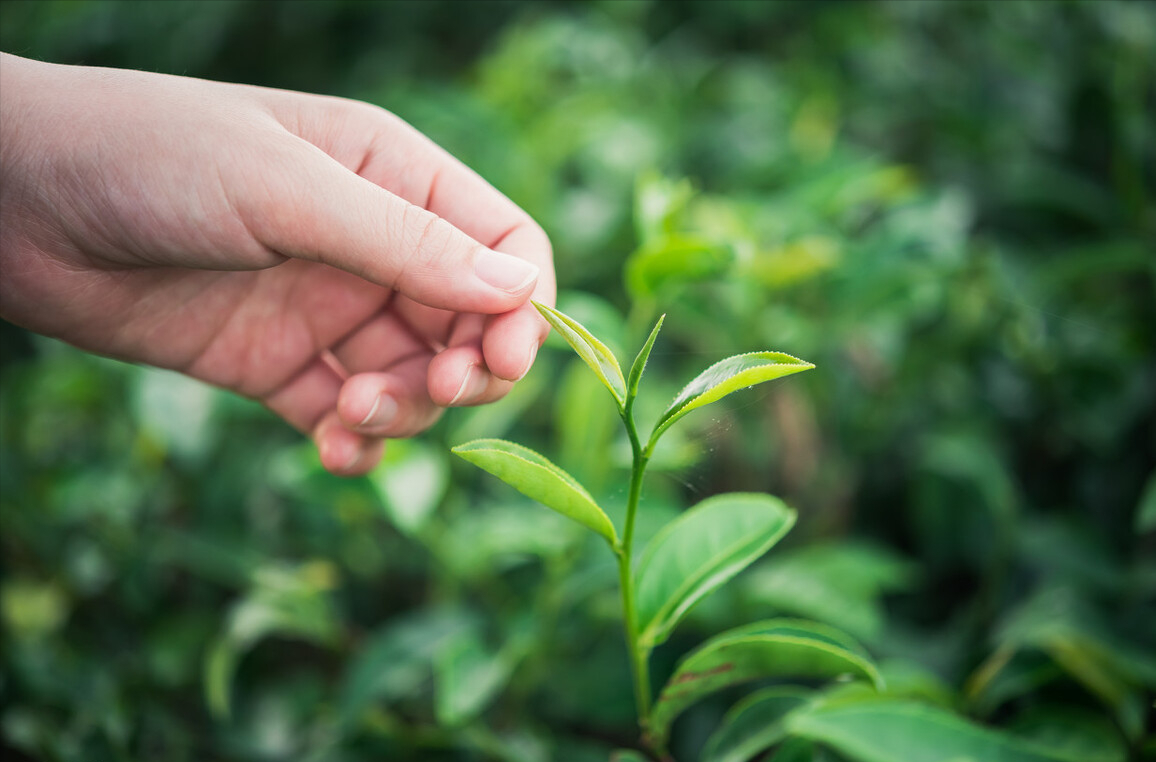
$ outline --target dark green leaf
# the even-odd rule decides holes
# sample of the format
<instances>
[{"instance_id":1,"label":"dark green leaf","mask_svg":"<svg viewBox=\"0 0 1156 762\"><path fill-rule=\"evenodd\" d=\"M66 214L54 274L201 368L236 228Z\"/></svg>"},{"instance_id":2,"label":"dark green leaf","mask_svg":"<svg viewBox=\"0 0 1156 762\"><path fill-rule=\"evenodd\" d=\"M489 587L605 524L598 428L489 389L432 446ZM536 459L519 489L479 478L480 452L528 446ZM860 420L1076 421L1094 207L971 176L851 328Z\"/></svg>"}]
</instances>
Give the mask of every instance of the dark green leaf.
<instances>
[{"instance_id":1,"label":"dark green leaf","mask_svg":"<svg viewBox=\"0 0 1156 762\"><path fill-rule=\"evenodd\" d=\"M814 545L777 553L763 562L746 577L743 584L746 599L755 605L769 606L781 614L817 620L845 630L856 637L869 641L881 636L884 626L884 613L881 600L882 594L909 585L915 571L914 564L884 549L856 542L839 542Z\"/></svg>"},{"instance_id":2,"label":"dark green leaf","mask_svg":"<svg viewBox=\"0 0 1156 762\"><path fill-rule=\"evenodd\" d=\"M375 700L395 700L415 693L431 679L433 661L442 650L468 635L477 625L475 621L462 610L443 608L426 608L414 614L393 618L371 635L346 666L338 701L338 715L343 723L354 723Z\"/></svg>"},{"instance_id":3,"label":"dark green leaf","mask_svg":"<svg viewBox=\"0 0 1156 762\"><path fill-rule=\"evenodd\" d=\"M880 675L861 647L849 637L835 629L799 620L778 619L762 621L728 631L711 639L694 651L680 663L660 694L649 718L648 733L660 744L665 743L672 722L682 711L705 696L727 687L754 679L803 677L816 678L833 678L845 675L854 675L868 679L878 687L883 686Z\"/></svg>"},{"instance_id":4,"label":"dark green leaf","mask_svg":"<svg viewBox=\"0 0 1156 762\"><path fill-rule=\"evenodd\" d=\"M1136 529L1138 533L1156 532L1156 472L1148 480L1142 495L1136 515Z\"/></svg>"},{"instance_id":5,"label":"dark green leaf","mask_svg":"<svg viewBox=\"0 0 1156 762\"><path fill-rule=\"evenodd\" d=\"M297 568L265 567L255 571L251 590L230 609L225 629L212 645L205 657L204 672L206 699L212 713L219 718L228 717L231 711L230 686L238 664L246 652L262 639L274 635L302 640L322 645L333 642L337 634L337 620L327 594L335 583L336 570L328 561L305 563Z\"/></svg>"},{"instance_id":6,"label":"dark green leaf","mask_svg":"<svg viewBox=\"0 0 1156 762\"><path fill-rule=\"evenodd\" d=\"M793 713L785 720L789 733L828 745L857 762L993 762L1121 762L1124 758L1118 751L1109 749L1092 754L1084 750L1074 755L1034 743L978 725L940 708L908 701L882 699L864 702L817 704Z\"/></svg>"},{"instance_id":7,"label":"dark green leaf","mask_svg":"<svg viewBox=\"0 0 1156 762\"><path fill-rule=\"evenodd\" d=\"M708 498L667 525L649 543L638 564L635 579L638 623L641 643L648 648L663 642L683 616L702 598L719 587L766 552L793 526L796 514L778 499L768 495L749 493L731 493Z\"/></svg>"},{"instance_id":8,"label":"dark green leaf","mask_svg":"<svg viewBox=\"0 0 1156 762\"><path fill-rule=\"evenodd\" d=\"M782 720L789 712L806 704L813 694L813 690L791 686L776 686L749 695L733 707L725 716L716 730L709 738L703 752L703 762L745 762L761 752L780 742L787 734Z\"/></svg>"},{"instance_id":9,"label":"dark green leaf","mask_svg":"<svg viewBox=\"0 0 1156 762\"><path fill-rule=\"evenodd\" d=\"M610 762L650 762L650 759L638 751L632 750L623 750L619 749L611 753Z\"/></svg>"}]
</instances>

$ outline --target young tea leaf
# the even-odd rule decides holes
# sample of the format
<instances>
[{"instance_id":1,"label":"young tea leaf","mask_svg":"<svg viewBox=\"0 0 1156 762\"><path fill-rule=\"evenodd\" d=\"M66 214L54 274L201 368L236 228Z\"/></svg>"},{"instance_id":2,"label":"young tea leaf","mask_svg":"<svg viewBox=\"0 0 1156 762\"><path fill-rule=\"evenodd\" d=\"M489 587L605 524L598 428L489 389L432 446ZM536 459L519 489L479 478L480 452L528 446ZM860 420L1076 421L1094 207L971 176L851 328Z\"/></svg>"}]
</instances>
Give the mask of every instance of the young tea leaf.
<instances>
[{"instance_id":1,"label":"young tea leaf","mask_svg":"<svg viewBox=\"0 0 1156 762\"><path fill-rule=\"evenodd\" d=\"M709 738L702 754L703 762L746 762L784 739L787 734L783 718L793 710L806 704L810 699L814 691L793 686L775 686L749 695L733 707L724 717L716 731Z\"/></svg>"},{"instance_id":2,"label":"young tea leaf","mask_svg":"<svg viewBox=\"0 0 1156 762\"><path fill-rule=\"evenodd\" d=\"M627 383L627 397L631 399L637 395L639 383L654 344L665 319L665 314L660 316L648 339L634 361L630 370Z\"/></svg>"},{"instance_id":3,"label":"young tea leaf","mask_svg":"<svg viewBox=\"0 0 1156 762\"><path fill-rule=\"evenodd\" d=\"M972 723L944 709L906 700L880 699L866 702L816 704L792 713L785 721L789 733L794 736L808 738L832 747L841 755L857 762L894 762L898 760L998 760L1002 762L1123 762L1124 754L1121 750L1108 748L1096 754L1089 754L1086 748L1074 753L1029 741Z\"/></svg>"},{"instance_id":4,"label":"young tea leaf","mask_svg":"<svg viewBox=\"0 0 1156 762\"><path fill-rule=\"evenodd\" d=\"M591 529L605 538L613 547L617 546L617 535L610 520L585 489L570 475L533 450L514 443L496 439L480 439L452 448L454 453L496 476L527 496Z\"/></svg>"},{"instance_id":5,"label":"young tea leaf","mask_svg":"<svg viewBox=\"0 0 1156 762\"><path fill-rule=\"evenodd\" d=\"M796 514L780 500L769 495L749 493L731 493L708 498L667 525L650 542L640 560L635 580L640 643L646 649L664 642L678 622L699 600L722 585L761 556L794 525Z\"/></svg>"},{"instance_id":6,"label":"young tea leaf","mask_svg":"<svg viewBox=\"0 0 1156 762\"><path fill-rule=\"evenodd\" d=\"M614 397L620 408L625 404L625 381L618 361L610 350L577 321L555 309L534 301L534 305L551 326L558 332L604 383Z\"/></svg>"},{"instance_id":7,"label":"young tea leaf","mask_svg":"<svg viewBox=\"0 0 1156 762\"><path fill-rule=\"evenodd\" d=\"M648 734L660 746L666 743L672 721L686 708L706 696L724 688L754 679L798 677L831 678L851 674L866 678L882 688L882 677L858 644L838 630L801 620L772 619L733 629L711 639L694 651L680 663L660 694L649 716Z\"/></svg>"},{"instance_id":8,"label":"young tea leaf","mask_svg":"<svg viewBox=\"0 0 1156 762\"><path fill-rule=\"evenodd\" d=\"M660 417L650 438L651 448L663 432L679 419L693 410L718 400L738 390L813 368L813 364L783 353L767 351L738 355L727 358L709 367L687 385L676 397Z\"/></svg>"}]
</instances>

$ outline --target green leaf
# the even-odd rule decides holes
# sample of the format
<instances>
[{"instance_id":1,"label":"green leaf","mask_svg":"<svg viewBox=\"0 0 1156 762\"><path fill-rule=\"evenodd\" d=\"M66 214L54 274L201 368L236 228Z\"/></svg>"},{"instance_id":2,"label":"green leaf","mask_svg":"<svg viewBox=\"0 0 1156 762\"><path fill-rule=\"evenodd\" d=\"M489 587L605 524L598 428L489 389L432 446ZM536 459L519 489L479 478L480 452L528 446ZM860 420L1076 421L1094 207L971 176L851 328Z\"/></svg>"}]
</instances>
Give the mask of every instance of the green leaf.
<instances>
[{"instance_id":1,"label":"green leaf","mask_svg":"<svg viewBox=\"0 0 1156 762\"><path fill-rule=\"evenodd\" d=\"M579 356L589 366L608 388L621 409L625 402L625 383L621 369L613 353L577 321L553 308L534 301L534 305L551 326L561 335Z\"/></svg>"},{"instance_id":2,"label":"green leaf","mask_svg":"<svg viewBox=\"0 0 1156 762\"><path fill-rule=\"evenodd\" d=\"M391 442L380 465L369 473L369 480L392 523L407 535L414 536L425 527L442 498L449 484L449 472L444 451L414 439L400 439Z\"/></svg>"},{"instance_id":3,"label":"green leaf","mask_svg":"<svg viewBox=\"0 0 1156 762\"><path fill-rule=\"evenodd\" d=\"M912 563L887 550L862 543L846 542L818 544L778 553L764 561L743 580L744 597L754 605L769 606L781 614L816 620L841 628L856 637L870 642L881 636L884 630L885 617L881 600L883 593L910 585L916 571Z\"/></svg>"},{"instance_id":4,"label":"green leaf","mask_svg":"<svg viewBox=\"0 0 1156 762\"><path fill-rule=\"evenodd\" d=\"M457 726L471 719L484 710L507 681L515 665L512 659L502 653L494 653L487 649L475 633L471 632L452 642L439 653L433 662L436 687L435 700L435 713L439 724L448 727Z\"/></svg>"},{"instance_id":5,"label":"green leaf","mask_svg":"<svg viewBox=\"0 0 1156 762\"><path fill-rule=\"evenodd\" d=\"M637 394L639 383L654 344L665 319L665 313L658 320L645 344L636 357L629 372L627 384L627 398L632 400Z\"/></svg>"},{"instance_id":6,"label":"green leaf","mask_svg":"<svg viewBox=\"0 0 1156 762\"><path fill-rule=\"evenodd\" d=\"M1079 759L1112 758L1112 751L1120 758L1126 757L1125 741L1109 716L1102 712L1070 704L1046 702L1037 703L1033 704L1002 724L1005 730L1026 741L1048 749L1051 753ZM1136 758L1149 759L1141 754Z\"/></svg>"},{"instance_id":7,"label":"green leaf","mask_svg":"<svg viewBox=\"0 0 1156 762\"><path fill-rule=\"evenodd\" d=\"M825 762L828 758L821 748L817 750L814 743L806 739L795 738L785 741L766 762Z\"/></svg>"},{"instance_id":8,"label":"green leaf","mask_svg":"<svg viewBox=\"0 0 1156 762\"><path fill-rule=\"evenodd\" d=\"M691 411L716 401L738 390L813 368L813 364L783 353L766 351L732 356L712 365L693 380L678 394L659 419L650 438L651 448L663 432L679 419Z\"/></svg>"},{"instance_id":9,"label":"green leaf","mask_svg":"<svg viewBox=\"0 0 1156 762\"><path fill-rule=\"evenodd\" d=\"M1146 649L1112 635L1096 610L1075 590L1065 587L1042 590L1010 613L997 633L1000 659L993 657L978 671L973 681L973 691L983 702L991 704L989 693L997 675L1012 662L1011 657L1019 650L1039 651L1045 654L1070 676L1112 708L1121 727L1129 738L1136 739L1142 733L1144 718L1143 689L1156 687L1156 660Z\"/></svg>"},{"instance_id":10,"label":"green leaf","mask_svg":"<svg viewBox=\"0 0 1156 762\"><path fill-rule=\"evenodd\" d=\"M593 494L604 494L617 466L614 457L608 455L612 450L621 422L619 411L604 401L605 390L598 378L581 363L571 362L562 367L560 375L550 380L554 390L552 427L556 438L554 454L557 462L566 464L567 470Z\"/></svg>"},{"instance_id":11,"label":"green leaf","mask_svg":"<svg viewBox=\"0 0 1156 762\"><path fill-rule=\"evenodd\" d=\"M1149 477L1143 492L1136 516L1135 526L1138 533L1143 534L1156 531L1156 472Z\"/></svg>"},{"instance_id":12,"label":"green leaf","mask_svg":"<svg viewBox=\"0 0 1156 762\"><path fill-rule=\"evenodd\" d=\"M706 499L665 526L649 543L638 564L635 580L640 643L647 649L664 642L678 622L699 600L722 585L761 556L794 526L796 514L779 499L768 495L749 493L730 493Z\"/></svg>"},{"instance_id":13,"label":"green leaf","mask_svg":"<svg viewBox=\"0 0 1156 762\"><path fill-rule=\"evenodd\" d=\"M208 649L204 665L204 678L206 701L212 713L219 718L227 718L231 711L230 688L238 664L247 651L263 638L274 635L302 640L320 645L332 644L337 638L337 618L330 603L327 591L336 584L336 570L328 561L314 561L292 568L270 566L256 570L250 591L234 605L230 612L225 629Z\"/></svg>"},{"instance_id":14,"label":"green leaf","mask_svg":"<svg viewBox=\"0 0 1156 762\"><path fill-rule=\"evenodd\" d=\"M703 762L745 762L783 740L787 734L783 719L788 713L808 702L813 694L813 690L791 686L775 686L749 695L733 707L724 717L716 731L709 737L703 752Z\"/></svg>"},{"instance_id":15,"label":"green leaf","mask_svg":"<svg viewBox=\"0 0 1156 762\"><path fill-rule=\"evenodd\" d=\"M669 234L677 228L695 191L689 180L685 178L673 180L652 171L640 174L635 184L635 227L638 238L645 243L654 238Z\"/></svg>"},{"instance_id":16,"label":"green leaf","mask_svg":"<svg viewBox=\"0 0 1156 762\"><path fill-rule=\"evenodd\" d=\"M533 450L514 443L496 439L482 439L456 446L452 451L459 456L498 477L527 496L591 529L605 538L613 547L617 545L617 535L610 520L585 489L570 475Z\"/></svg>"},{"instance_id":17,"label":"green leaf","mask_svg":"<svg viewBox=\"0 0 1156 762\"><path fill-rule=\"evenodd\" d=\"M650 759L638 751L632 750L626 750L620 749L612 752L610 758L610 762L650 762Z\"/></svg>"},{"instance_id":18,"label":"green leaf","mask_svg":"<svg viewBox=\"0 0 1156 762\"><path fill-rule=\"evenodd\" d=\"M857 762L1046 762L1122 762L1124 756L1116 750L1106 749L1094 754L1081 750L1079 754L1071 754L977 725L940 708L909 701L884 699L865 702L818 704L792 713L785 721L790 734L819 741Z\"/></svg>"},{"instance_id":19,"label":"green leaf","mask_svg":"<svg viewBox=\"0 0 1156 762\"><path fill-rule=\"evenodd\" d=\"M434 660L445 649L469 635L478 625L465 611L451 608L426 608L411 614L395 617L367 638L357 653L347 661L337 703L337 716L343 724L356 723L376 700L392 701L417 694L429 681Z\"/></svg>"},{"instance_id":20,"label":"green leaf","mask_svg":"<svg viewBox=\"0 0 1156 762\"><path fill-rule=\"evenodd\" d=\"M660 694L649 717L648 732L656 744L665 744L672 721L686 708L711 693L747 681L765 678L832 678L852 674L868 679L878 688L882 688L882 678L862 648L853 640L838 630L813 623L798 620L772 619L730 630L709 640L685 658L677 667Z\"/></svg>"},{"instance_id":21,"label":"green leaf","mask_svg":"<svg viewBox=\"0 0 1156 762\"><path fill-rule=\"evenodd\" d=\"M718 278L730 268L735 257L733 250L729 245L698 234L684 233L673 233L650 241L633 253L626 263L624 273L628 292L637 300L648 299L672 284L698 283Z\"/></svg>"}]
</instances>

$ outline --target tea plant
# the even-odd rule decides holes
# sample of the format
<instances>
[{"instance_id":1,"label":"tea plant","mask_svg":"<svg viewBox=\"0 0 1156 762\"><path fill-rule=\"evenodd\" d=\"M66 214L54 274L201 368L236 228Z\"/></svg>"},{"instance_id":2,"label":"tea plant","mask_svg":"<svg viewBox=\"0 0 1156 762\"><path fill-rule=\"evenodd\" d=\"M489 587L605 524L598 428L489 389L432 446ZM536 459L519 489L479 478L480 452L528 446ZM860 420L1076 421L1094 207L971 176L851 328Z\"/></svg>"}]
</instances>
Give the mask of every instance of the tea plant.
<instances>
[{"instance_id":1,"label":"tea plant","mask_svg":"<svg viewBox=\"0 0 1156 762\"><path fill-rule=\"evenodd\" d=\"M693 704L724 689L757 680L854 678L824 689L780 684L757 690L737 702L705 744L705 762L742 762L777 747L775 759L810 760L829 759L824 747L861 762L898 762L935 759L1004 760L1011 762L1116 762L1124 757L1118 744L1085 736L1046 744L980 726L954 713L924 679L900 674L899 685L887 692L883 674L860 645L843 631L822 624L784 617L759 621L718 633L683 658L656 697L651 693L650 656L696 604L765 554L792 528L797 514L774 496L752 493L730 493L708 497L663 527L638 555L633 542L646 469L664 432L689 413L739 390L814 368L813 364L779 352L754 352L725 358L705 370L684 387L659 416L646 440L641 437L634 413L642 376L664 319L660 317L625 376L614 354L579 322L551 307L535 306L597 376L613 398L632 448L631 470L622 536L604 510L575 478L532 449L501 439L478 439L453 448L454 453L505 481L517 490L598 534L616 557L624 628L642 745L661 760L673 760L667 749L673 721ZM641 762L648 758L633 749L615 753L616 762Z\"/></svg>"},{"instance_id":2,"label":"tea plant","mask_svg":"<svg viewBox=\"0 0 1156 762\"><path fill-rule=\"evenodd\" d=\"M793 526L795 513L775 497L763 494L733 493L709 497L663 528L635 561L635 526L646 468L663 433L687 414L741 389L813 368L812 364L779 352L756 352L730 357L713 365L687 384L659 417L645 441L640 435L634 412L643 373L663 321L661 317L625 377L613 353L575 319L539 303L538 310L594 372L612 395L632 447L632 465L622 538L605 512L574 478L541 455L521 445L497 439L481 439L455 447L453 452L495 475L528 496L600 534L617 557L623 621L632 671L638 719L645 745L664 758L672 720L698 699L737 683L773 676L833 677L850 672L880 684L880 675L856 643L833 629L795 620L768 620L723 632L685 658L656 699L652 696L649 668L650 651L666 640L689 609L765 553Z\"/></svg>"}]
</instances>

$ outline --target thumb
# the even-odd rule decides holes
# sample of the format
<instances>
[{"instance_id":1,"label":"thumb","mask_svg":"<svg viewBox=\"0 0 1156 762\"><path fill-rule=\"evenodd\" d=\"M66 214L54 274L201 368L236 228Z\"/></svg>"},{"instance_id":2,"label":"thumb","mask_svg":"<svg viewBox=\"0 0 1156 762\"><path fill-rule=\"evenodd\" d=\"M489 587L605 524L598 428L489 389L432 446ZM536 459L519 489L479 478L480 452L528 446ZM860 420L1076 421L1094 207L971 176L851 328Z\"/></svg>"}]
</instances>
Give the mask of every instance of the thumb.
<instances>
[{"instance_id":1,"label":"thumb","mask_svg":"<svg viewBox=\"0 0 1156 762\"><path fill-rule=\"evenodd\" d=\"M256 203L235 203L250 232L264 245L285 256L319 262L344 270L384 287L393 289L426 306L464 312L493 314L507 312L528 301L541 271L535 263L484 246L444 219L359 176L311 144L294 137L295 146L286 146L286 154L270 165L281 170L275 177L264 171L265 186ZM523 224L534 225L527 215Z\"/></svg>"}]
</instances>

